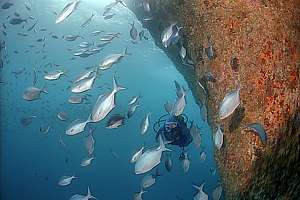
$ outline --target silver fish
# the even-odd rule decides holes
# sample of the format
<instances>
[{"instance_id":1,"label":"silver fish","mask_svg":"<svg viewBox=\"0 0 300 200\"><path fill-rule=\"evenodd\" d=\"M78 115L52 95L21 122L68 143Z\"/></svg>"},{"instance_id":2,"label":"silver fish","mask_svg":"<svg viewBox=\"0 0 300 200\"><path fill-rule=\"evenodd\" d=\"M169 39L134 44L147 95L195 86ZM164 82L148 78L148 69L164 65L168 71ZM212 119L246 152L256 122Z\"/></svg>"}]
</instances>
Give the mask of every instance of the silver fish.
<instances>
[{"instance_id":1,"label":"silver fish","mask_svg":"<svg viewBox=\"0 0 300 200\"><path fill-rule=\"evenodd\" d=\"M18 32L17 34L24 37L29 36L27 35L29 34L25 33Z\"/></svg>"},{"instance_id":2,"label":"silver fish","mask_svg":"<svg viewBox=\"0 0 300 200\"><path fill-rule=\"evenodd\" d=\"M80 37L81 38L83 37L79 35L64 35L63 38L67 41L75 41L76 39Z\"/></svg>"},{"instance_id":3,"label":"silver fish","mask_svg":"<svg viewBox=\"0 0 300 200\"><path fill-rule=\"evenodd\" d=\"M91 118L90 118L92 122L98 122L104 119L115 107L116 106L115 101L115 94L120 91L125 89L124 87L118 86L116 81L114 76L113 79L113 90L109 93L104 95L100 95L98 98L96 103L95 104L91 114Z\"/></svg>"},{"instance_id":4,"label":"silver fish","mask_svg":"<svg viewBox=\"0 0 300 200\"><path fill-rule=\"evenodd\" d=\"M102 36L100 39L101 42L110 42L116 37L112 35L105 35L107 36Z\"/></svg>"},{"instance_id":5,"label":"silver fish","mask_svg":"<svg viewBox=\"0 0 300 200\"><path fill-rule=\"evenodd\" d=\"M82 103L82 101L86 99L86 97L82 95L73 95L69 97L68 102L72 104L78 104Z\"/></svg>"},{"instance_id":6,"label":"silver fish","mask_svg":"<svg viewBox=\"0 0 300 200\"><path fill-rule=\"evenodd\" d=\"M190 130L190 133L193 139L194 144L196 148L199 148L201 144L201 141L200 132L197 126L196 126L192 123Z\"/></svg>"},{"instance_id":7,"label":"silver fish","mask_svg":"<svg viewBox=\"0 0 300 200\"><path fill-rule=\"evenodd\" d=\"M169 173L171 171L173 164L171 157L171 155L169 154L167 154L167 158L165 160L165 167Z\"/></svg>"},{"instance_id":8,"label":"silver fish","mask_svg":"<svg viewBox=\"0 0 300 200\"><path fill-rule=\"evenodd\" d=\"M158 148L152 150L148 150L143 153L135 163L135 174L142 174L147 172L151 170L159 164L160 164L161 160L162 153L165 151L172 151L168 149L167 149L161 136L159 138L160 144Z\"/></svg>"},{"instance_id":9,"label":"silver fish","mask_svg":"<svg viewBox=\"0 0 300 200\"><path fill-rule=\"evenodd\" d=\"M94 82L96 78L96 74L97 75L95 72L94 76L90 77L91 78L86 78L82 80L81 81L74 84L71 89L71 92L76 93L81 93L86 91L92 88Z\"/></svg>"},{"instance_id":10,"label":"silver fish","mask_svg":"<svg viewBox=\"0 0 300 200\"><path fill-rule=\"evenodd\" d=\"M179 85L179 84L176 80L174 81L176 89L176 94L179 99L184 93L186 93L186 89L184 89L184 87Z\"/></svg>"},{"instance_id":11,"label":"silver fish","mask_svg":"<svg viewBox=\"0 0 300 200\"><path fill-rule=\"evenodd\" d=\"M95 147L95 141L93 137L93 135L89 135L86 139L85 144L86 149L89 155L92 155L94 151Z\"/></svg>"},{"instance_id":12,"label":"silver fish","mask_svg":"<svg viewBox=\"0 0 300 200\"><path fill-rule=\"evenodd\" d=\"M127 117L128 119L133 116L133 115L135 112L137 108L137 107L141 106L137 104L136 105L132 105L130 106L128 111L127 112Z\"/></svg>"},{"instance_id":13,"label":"silver fish","mask_svg":"<svg viewBox=\"0 0 300 200\"><path fill-rule=\"evenodd\" d=\"M143 188L147 188L151 186L155 183L156 180L154 179L152 175L147 175L145 176L144 176L142 180L141 185Z\"/></svg>"},{"instance_id":14,"label":"silver fish","mask_svg":"<svg viewBox=\"0 0 300 200\"><path fill-rule=\"evenodd\" d=\"M74 12L78 5L80 1L81 0L77 0L73 1L67 4L57 16L55 23L57 24L62 22L66 19Z\"/></svg>"},{"instance_id":15,"label":"silver fish","mask_svg":"<svg viewBox=\"0 0 300 200\"><path fill-rule=\"evenodd\" d=\"M31 31L36 25L38 21L36 21L32 26L27 29L27 31Z\"/></svg>"},{"instance_id":16,"label":"silver fish","mask_svg":"<svg viewBox=\"0 0 300 200\"><path fill-rule=\"evenodd\" d=\"M63 76L65 73L64 71L60 70L56 70L54 71L48 72L48 73L44 75L44 78L47 80L56 80L60 78L62 74Z\"/></svg>"},{"instance_id":17,"label":"silver fish","mask_svg":"<svg viewBox=\"0 0 300 200\"><path fill-rule=\"evenodd\" d=\"M121 0L115 0L115 1L105 6L104 9L103 16L106 16L112 9L114 7L119 3L120 3L125 7L127 7L125 3Z\"/></svg>"},{"instance_id":18,"label":"silver fish","mask_svg":"<svg viewBox=\"0 0 300 200\"><path fill-rule=\"evenodd\" d=\"M17 18L10 18L9 21L10 24L15 25L22 24L20 23L26 22L27 24L27 19Z\"/></svg>"},{"instance_id":19,"label":"silver fish","mask_svg":"<svg viewBox=\"0 0 300 200\"><path fill-rule=\"evenodd\" d=\"M172 114L175 114L173 115L178 116L182 114L185 108L186 104L185 98L186 94L187 93L183 93L181 97L177 99L177 100L174 104L173 108L172 109Z\"/></svg>"},{"instance_id":20,"label":"silver fish","mask_svg":"<svg viewBox=\"0 0 300 200\"><path fill-rule=\"evenodd\" d=\"M82 24L81 25L82 28L86 27L92 20L95 15L92 13L90 17Z\"/></svg>"},{"instance_id":21,"label":"silver fish","mask_svg":"<svg viewBox=\"0 0 300 200\"><path fill-rule=\"evenodd\" d=\"M60 119L62 121L67 121L68 117L68 116L66 112L59 112L57 115L58 119Z\"/></svg>"},{"instance_id":22,"label":"silver fish","mask_svg":"<svg viewBox=\"0 0 300 200\"><path fill-rule=\"evenodd\" d=\"M143 136L145 134L148 129L150 121L149 123L149 120L150 112L148 113L147 114L143 119L141 122L140 127L140 132Z\"/></svg>"},{"instance_id":23,"label":"silver fish","mask_svg":"<svg viewBox=\"0 0 300 200\"><path fill-rule=\"evenodd\" d=\"M144 10L144 11L149 12L150 12L150 7L149 2L145 1L142 2L142 3Z\"/></svg>"},{"instance_id":24,"label":"silver fish","mask_svg":"<svg viewBox=\"0 0 300 200\"><path fill-rule=\"evenodd\" d=\"M165 28L163 32L162 31L161 39L163 46L167 48L169 46L172 44L177 42L179 38L179 32L181 28L182 30L182 27L178 27L176 23L174 23L169 26L170 27Z\"/></svg>"},{"instance_id":25,"label":"silver fish","mask_svg":"<svg viewBox=\"0 0 300 200\"><path fill-rule=\"evenodd\" d=\"M208 195L203 191L204 183L200 186L194 185L192 186L194 187L199 191L194 195L193 200L208 200Z\"/></svg>"},{"instance_id":26,"label":"silver fish","mask_svg":"<svg viewBox=\"0 0 300 200\"><path fill-rule=\"evenodd\" d=\"M202 161L206 160L207 156L205 152L203 150L200 154L200 158Z\"/></svg>"},{"instance_id":27,"label":"silver fish","mask_svg":"<svg viewBox=\"0 0 300 200\"><path fill-rule=\"evenodd\" d=\"M214 136L214 143L217 149L220 150L223 144L223 139L224 135L220 127L220 125L219 125L217 130Z\"/></svg>"},{"instance_id":28,"label":"silver fish","mask_svg":"<svg viewBox=\"0 0 300 200\"><path fill-rule=\"evenodd\" d=\"M12 2L6 2L2 4L1 8L4 9L8 9L15 4L11 3Z\"/></svg>"},{"instance_id":29,"label":"silver fish","mask_svg":"<svg viewBox=\"0 0 300 200\"><path fill-rule=\"evenodd\" d=\"M91 192L90 191L89 186L88 189L87 195L76 194L72 196L69 200L85 200L94 199L98 199L96 197L92 196Z\"/></svg>"},{"instance_id":30,"label":"silver fish","mask_svg":"<svg viewBox=\"0 0 300 200\"><path fill-rule=\"evenodd\" d=\"M185 175L189 170L190 166L190 161L186 152L184 154L184 159L183 157L182 164Z\"/></svg>"},{"instance_id":31,"label":"silver fish","mask_svg":"<svg viewBox=\"0 0 300 200\"><path fill-rule=\"evenodd\" d=\"M145 147L141 147L136 153L134 153L130 161L130 163L134 163L139 159L143 152L144 148Z\"/></svg>"},{"instance_id":32,"label":"silver fish","mask_svg":"<svg viewBox=\"0 0 300 200\"><path fill-rule=\"evenodd\" d=\"M136 96L132 97L132 98L128 104L129 105L135 104L138 100L139 100L140 96Z\"/></svg>"},{"instance_id":33,"label":"silver fish","mask_svg":"<svg viewBox=\"0 0 300 200\"><path fill-rule=\"evenodd\" d=\"M45 127L40 127L40 132L44 134L48 134L48 133L50 130L51 126L49 125Z\"/></svg>"},{"instance_id":34,"label":"silver fish","mask_svg":"<svg viewBox=\"0 0 300 200\"><path fill-rule=\"evenodd\" d=\"M206 96L207 94L207 92L205 88L201 83L200 81L197 81L198 84L201 88L205 94Z\"/></svg>"},{"instance_id":35,"label":"silver fish","mask_svg":"<svg viewBox=\"0 0 300 200\"><path fill-rule=\"evenodd\" d=\"M133 39L131 40L136 40L138 35L138 32L136 28L135 27L134 21L131 25L130 23L131 27L130 32L130 37Z\"/></svg>"},{"instance_id":36,"label":"silver fish","mask_svg":"<svg viewBox=\"0 0 300 200\"><path fill-rule=\"evenodd\" d=\"M213 60L216 56L214 52L214 49L212 45L210 43L209 47L205 48L205 50L206 54L209 59L209 60Z\"/></svg>"},{"instance_id":37,"label":"silver fish","mask_svg":"<svg viewBox=\"0 0 300 200\"><path fill-rule=\"evenodd\" d=\"M145 188L144 189L149 187L156 183L156 179L158 176L162 176L161 175L158 170L158 167L155 174L149 174L143 177L142 181L141 182L141 188Z\"/></svg>"},{"instance_id":38,"label":"silver fish","mask_svg":"<svg viewBox=\"0 0 300 200\"><path fill-rule=\"evenodd\" d=\"M112 19L116 14L114 13L110 13L112 14L108 14L104 16L104 20Z\"/></svg>"},{"instance_id":39,"label":"silver fish","mask_svg":"<svg viewBox=\"0 0 300 200\"><path fill-rule=\"evenodd\" d=\"M78 178L74 176L74 175L72 176L62 176L59 180L58 185L62 186L66 186L70 184L71 184L71 183L73 179Z\"/></svg>"},{"instance_id":40,"label":"silver fish","mask_svg":"<svg viewBox=\"0 0 300 200\"><path fill-rule=\"evenodd\" d=\"M185 46L181 46L181 48L179 54L182 60L184 60L186 58L187 52L187 50L183 47Z\"/></svg>"},{"instance_id":41,"label":"silver fish","mask_svg":"<svg viewBox=\"0 0 300 200\"><path fill-rule=\"evenodd\" d=\"M89 158L85 158L82 160L80 165L83 167L85 167L91 164L91 163L94 158L95 157L91 157Z\"/></svg>"},{"instance_id":42,"label":"silver fish","mask_svg":"<svg viewBox=\"0 0 300 200\"><path fill-rule=\"evenodd\" d=\"M123 53L121 53L113 54L109 55L103 59L99 65L99 69L105 70L108 69L114 64L118 62L126 55L128 55L127 50L127 48L126 48Z\"/></svg>"},{"instance_id":43,"label":"silver fish","mask_svg":"<svg viewBox=\"0 0 300 200\"><path fill-rule=\"evenodd\" d=\"M267 135L264 128L263 127L260 123L254 123L246 125L246 128L250 129L256 133L260 138L263 144L266 144L267 140Z\"/></svg>"},{"instance_id":44,"label":"silver fish","mask_svg":"<svg viewBox=\"0 0 300 200\"><path fill-rule=\"evenodd\" d=\"M220 106L219 113L219 117L221 120L226 118L231 115L240 104L240 99L239 95L240 89L239 87L238 89L233 91L226 94Z\"/></svg>"},{"instance_id":45,"label":"silver fish","mask_svg":"<svg viewBox=\"0 0 300 200\"><path fill-rule=\"evenodd\" d=\"M67 129L65 133L68 135L72 136L80 133L84 131L86 125L89 121L88 120L83 122L77 119L78 120L73 121L69 127Z\"/></svg>"},{"instance_id":46,"label":"silver fish","mask_svg":"<svg viewBox=\"0 0 300 200\"><path fill-rule=\"evenodd\" d=\"M90 78L92 74L93 74L95 70L94 69L92 70L85 71L81 73L80 74L76 79L74 82L75 83L76 83L84 79L89 78Z\"/></svg>"},{"instance_id":47,"label":"silver fish","mask_svg":"<svg viewBox=\"0 0 300 200\"><path fill-rule=\"evenodd\" d=\"M167 113L171 113L172 112L173 104L167 101L164 105L164 108Z\"/></svg>"},{"instance_id":48,"label":"silver fish","mask_svg":"<svg viewBox=\"0 0 300 200\"><path fill-rule=\"evenodd\" d=\"M148 191L141 190L140 192L136 193L134 193L133 198L133 200L142 200L142 195L146 192Z\"/></svg>"},{"instance_id":49,"label":"silver fish","mask_svg":"<svg viewBox=\"0 0 300 200\"><path fill-rule=\"evenodd\" d=\"M114 115L111 117L110 118L107 123L106 128L111 129L117 128L123 125L124 123L125 117L121 115L117 114L119 115Z\"/></svg>"},{"instance_id":50,"label":"silver fish","mask_svg":"<svg viewBox=\"0 0 300 200\"><path fill-rule=\"evenodd\" d=\"M20 121L23 126L27 126L32 123L32 120L38 116L33 115L31 116L29 116L21 118Z\"/></svg>"},{"instance_id":51,"label":"silver fish","mask_svg":"<svg viewBox=\"0 0 300 200\"><path fill-rule=\"evenodd\" d=\"M36 87L32 87L34 86L26 88L24 92L22 97L23 97L24 100L31 101L39 99L42 92L48 94L48 91L44 89L46 88L44 88L40 89Z\"/></svg>"},{"instance_id":52,"label":"silver fish","mask_svg":"<svg viewBox=\"0 0 300 200\"><path fill-rule=\"evenodd\" d=\"M96 36L103 32L104 31L97 30L92 32L91 31L91 35Z\"/></svg>"},{"instance_id":53,"label":"silver fish","mask_svg":"<svg viewBox=\"0 0 300 200\"><path fill-rule=\"evenodd\" d=\"M86 50L78 52L77 52L72 55L83 58L86 58L92 55L89 51L90 50Z\"/></svg>"},{"instance_id":54,"label":"silver fish","mask_svg":"<svg viewBox=\"0 0 300 200\"><path fill-rule=\"evenodd\" d=\"M101 47L99 48L104 47L107 45L111 43L111 41L105 41L103 42L102 42L96 45L96 47Z\"/></svg>"},{"instance_id":55,"label":"silver fish","mask_svg":"<svg viewBox=\"0 0 300 200\"><path fill-rule=\"evenodd\" d=\"M87 48L93 45L93 43L85 42L81 42L79 45L79 47L83 48Z\"/></svg>"},{"instance_id":56,"label":"silver fish","mask_svg":"<svg viewBox=\"0 0 300 200\"><path fill-rule=\"evenodd\" d=\"M222 190L222 186L220 185L218 186L213 190L212 197L213 200L219 200L221 198Z\"/></svg>"}]
</instances>

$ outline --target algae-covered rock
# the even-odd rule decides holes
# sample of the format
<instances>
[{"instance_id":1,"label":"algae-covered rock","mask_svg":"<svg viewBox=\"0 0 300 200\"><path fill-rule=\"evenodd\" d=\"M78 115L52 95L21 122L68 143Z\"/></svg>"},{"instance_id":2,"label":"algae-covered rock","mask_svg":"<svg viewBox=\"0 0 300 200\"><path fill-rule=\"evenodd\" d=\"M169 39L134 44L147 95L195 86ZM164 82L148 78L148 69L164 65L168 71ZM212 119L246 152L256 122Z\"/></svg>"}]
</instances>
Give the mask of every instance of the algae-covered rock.
<instances>
[{"instance_id":1,"label":"algae-covered rock","mask_svg":"<svg viewBox=\"0 0 300 200\"><path fill-rule=\"evenodd\" d=\"M220 122L224 128L225 143L220 152L216 152L216 159L220 169L223 185L228 199L297 199L300 192L299 142L299 124L292 122L297 119L300 106L300 84L299 80L300 64L300 3L296 0L277 1L255 0L240 1L212 0L148 0L151 12L145 12L138 4L138 0L128 1L129 5L146 28L150 31L156 42L170 57L177 65L178 70L184 75L189 84L195 97L199 100L199 104L208 103L209 121L214 128ZM160 42L161 33L165 27L175 22L183 28L181 33L183 38L182 42L194 64L195 68L188 68L183 65L179 56L177 47L164 48ZM241 105L231 116L223 120L218 119L218 112L220 103L227 92L235 89L239 84L241 88L240 93ZM264 145L259 137L251 131L244 129L244 125L259 122L266 131L268 140ZM204 98L204 90L199 86L198 80L208 92L208 97ZM215 81L208 81L207 74L211 75ZM151 17L149 21L144 20L144 16Z\"/></svg>"}]
</instances>

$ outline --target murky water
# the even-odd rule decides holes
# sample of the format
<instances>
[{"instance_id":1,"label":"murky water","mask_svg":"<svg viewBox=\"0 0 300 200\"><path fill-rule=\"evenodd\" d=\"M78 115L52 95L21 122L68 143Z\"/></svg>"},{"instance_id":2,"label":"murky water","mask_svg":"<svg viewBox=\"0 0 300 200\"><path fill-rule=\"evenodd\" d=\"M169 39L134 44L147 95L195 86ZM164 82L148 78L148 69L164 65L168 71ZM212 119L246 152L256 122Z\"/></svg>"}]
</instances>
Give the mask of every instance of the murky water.
<instances>
[{"instance_id":1,"label":"murky water","mask_svg":"<svg viewBox=\"0 0 300 200\"><path fill-rule=\"evenodd\" d=\"M187 83L164 52L156 46L146 29L145 34L150 40L137 40L136 44L132 43L129 33L131 27L129 23L135 22L135 27L140 31L144 29L129 10L119 5L113 8L115 15L112 19L104 20L102 15L103 9L111 1L83 1L69 18L60 24L55 24L56 15L52 12L59 12L68 1L56 0L44 1L33 0L29 1L10 1L14 4L8 9L1 9L1 22L5 24L2 29L7 35L1 33L1 40L6 42L6 50L2 50L4 66L1 72L1 101L1 199L68 199L75 194L86 194L88 185L93 195L98 199L133 199L133 194L140 191L140 182L145 175L134 175L134 165L129 162L134 152L144 145L146 149L158 145L152 127L159 117L167 113L164 108L165 101L173 102L177 99L174 81L187 88ZM210 197L218 182L218 174L214 173L215 167L211 129L201 116L201 111L189 90L186 97L187 104L183 113L200 128L201 138L201 147L197 149L192 143L186 148L191 164L188 173L184 175L182 163L179 159L182 150L177 146L167 145L172 151L173 168L169 173L165 168L164 163L165 155L163 155L162 162L158 167L162 176L158 177L154 185L146 189L148 192L143 195L143 199L191 199L196 191L191 185L205 182L204 191ZM91 90L84 92L88 98L81 104L69 104L68 99L72 94L70 87L75 79L86 67L97 66L109 53L122 53L127 46L129 54L108 70L100 71ZM112 88L112 78L115 74L118 83L128 89L116 93L116 108L102 121L87 125L85 132L72 136L65 135L65 131L75 119L87 120L99 95L109 92ZM86 58L74 57L73 53L80 49L79 44L83 42L98 44L102 35L118 31L120 35L98 53ZM140 106L132 117L126 120L124 125L116 129L105 129L106 121L114 114L126 115L131 97L141 95ZM27 101L21 98L26 88L33 85L34 69L36 69L38 77L36 87L47 89L48 94L42 94L40 99L33 101ZM94 160L87 168L80 165L82 159L88 156L84 142L90 128L95 128L93 136L95 140ZM54 81L45 80L43 77L46 73L57 69L64 70L66 75ZM149 129L144 135L140 134L140 125L142 118L151 111ZM58 181L61 176L74 174L78 177L68 186L59 186ZM35 17L19 25L13 25L8 22L17 11L22 18ZM75 41L66 41L62 37L69 34L80 35ZM36 115L27 126L22 125L21 118ZM85 28L79 27L93 12L95 16ZM57 118L58 112L67 112L68 121L62 121ZM105 31L97 36L92 36L90 33L97 30ZM201 160L200 155L204 150L207 159ZM37 25L30 31L26 31L38 20ZM42 133L50 125L49 133ZM23 36L19 33L25 33L29 36ZM25 4L32 9L26 9ZM38 43L38 39L45 40ZM154 173L155 169L147 173Z\"/></svg>"}]
</instances>

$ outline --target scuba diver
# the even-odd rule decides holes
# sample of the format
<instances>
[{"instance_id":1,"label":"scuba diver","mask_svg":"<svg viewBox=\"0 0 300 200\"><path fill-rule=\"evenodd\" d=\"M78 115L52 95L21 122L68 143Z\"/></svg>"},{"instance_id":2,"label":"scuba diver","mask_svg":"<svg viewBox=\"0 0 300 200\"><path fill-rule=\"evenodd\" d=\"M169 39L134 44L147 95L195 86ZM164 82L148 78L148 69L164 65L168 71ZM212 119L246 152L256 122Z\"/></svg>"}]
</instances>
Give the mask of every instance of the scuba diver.
<instances>
[{"instance_id":1,"label":"scuba diver","mask_svg":"<svg viewBox=\"0 0 300 200\"><path fill-rule=\"evenodd\" d=\"M182 150L182 152L180 156L180 158L182 158L184 151L184 147L188 146L193 140L193 139L190 133L190 129L187 127L188 119L184 114L177 116L166 114L162 116L158 120L155 124L154 122L153 128L156 133L156 139L157 141L160 135L161 135L164 141L168 143L168 144L175 145L179 146ZM165 118L168 117L167 119Z\"/></svg>"}]
</instances>

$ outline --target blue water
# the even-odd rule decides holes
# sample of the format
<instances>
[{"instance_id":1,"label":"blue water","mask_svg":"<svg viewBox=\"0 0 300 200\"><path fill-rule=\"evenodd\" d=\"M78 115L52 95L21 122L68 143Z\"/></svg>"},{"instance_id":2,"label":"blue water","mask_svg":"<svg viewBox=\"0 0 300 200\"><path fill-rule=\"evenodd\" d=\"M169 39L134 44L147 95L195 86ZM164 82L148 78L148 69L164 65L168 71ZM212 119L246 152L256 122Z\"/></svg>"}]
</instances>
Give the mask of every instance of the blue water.
<instances>
[{"instance_id":1,"label":"blue water","mask_svg":"<svg viewBox=\"0 0 300 200\"><path fill-rule=\"evenodd\" d=\"M149 40L144 40L135 44L131 43L129 33L130 26L128 23L134 21L138 30L143 29L132 13L123 7L117 6L115 10L117 14L113 19L106 21L101 16L103 9L110 1L83 1L76 12L66 21L61 24L55 24L55 16L52 11L60 11L67 1L61 0L53 0L45 1L31 0L31 12L26 10L22 1L15 1L13 6L7 10L1 10L1 21L7 25L7 36L1 35L1 39L6 41L7 48L6 52L9 63L5 65L1 73L1 80L7 83L1 85L1 199L9 200L32 199L68 199L75 194L86 194L89 185L93 195L98 199L109 200L121 200L132 199L134 193L140 190L140 182L144 175L134 175L134 165L129 163L132 154L145 143L147 147L156 146L155 134L152 128L154 122L165 113L163 105L166 101L175 101L176 95L174 80L187 87L186 81L163 51L157 47L148 32ZM163 174L152 187L148 188L148 192L143 195L143 200L176 199L191 199L196 191L192 186L193 182L199 185L205 181L204 190L210 197L218 182L218 174L212 174L210 170L216 168L213 153L212 134L209 125L202 120L201 111L190 91L187 96L187 104L184 113L197 124L201 131L202 144L200 149L196 149L192 143L187 149L191 162L190 170L187 174L183 173L182 165L178 158L181 151L178 147L172 146L173 169L169 173L162 162L159 166L159 171ZM127 88L117 94L117 106L106 119L91 126L96 127L94 137L96 142L94 155L95 159L89 167L80 167L80 161L87 156L84 144L86 132L73 136L65 136L65 130L73 120L78 119L86 120L98 96L112 88L112 78L115 73L119 84ZM92 89L86 92L91 95L87 103L79 104L70 104L67 100L71 93L68 87L75 78L87 67L99 64L102 59L109 54L122 52L126 46L131 55L124 57L122 61L108 70L102 72L96 80ZM121 32L120 37L115 39L98 54L85 58L77 58L71 61L72 53L79 49L78 44L84 41L96 42L99 37L93 37L90 33L95 30L103 30L107 32ZM111 114L126 114L128 107L127 105L131 97L142 94L141 104L134 116L127 121L124 126L114 130L106 129L105 124ZM31 31L29 36L23 37L16 34L25 31L33 24L34 20L29 20L24 29L19 25L14 26L9 24L6 17L11 15L16 11L24 18L31 15L38 19L37 29L48 28L45 32L36 32ZM27 87L32 85L34 67L39 71L38 76L37 86L42 88L45 84L49 94L42 94L40 100L29 102L22 99L22 94ZM44 71L50 71L56 69L67 69L67 76L51 82L43 79ZM150 121L150 128L144 136L140 135L139 128L141 120L147 112L151 112ZM58 185L58 181L61 176L73 174L79 177L73 181L71 185L64 187ZM70 42L61 39L63 34L79 34L85 38ZM36 115L31 124L25 127L21 125L20 119L30 115ZM98 14L86 28L82 29L80 25L93 13ZM56 115L63 110L69 115L69 120L65 122L59 120ZM45 53L36 53L42 49L43 44L35 41L45 35ZM47 135L42 134L39 129L48 125L52 127ZM15 69L26 67L25 72L16 76L12 73ZM204 150L207 155L206 161L200 160L200 154ZM53 32L60 37L57 41L50 37L49 32ZM61 135L67 147L62 146L58 141ZM61 65L56 67L44 66L49 62ZM111 150L119 156L118 160L112 155ZM72 52L68 52L67 48L73 48ZM36 48L29 48L32 43ZM46 59L42 60L43 55L47 55ZM19 53L13 53L16 49ZM27 49L31 52L25 53Z\"/></svg>"}]
</instances>

